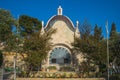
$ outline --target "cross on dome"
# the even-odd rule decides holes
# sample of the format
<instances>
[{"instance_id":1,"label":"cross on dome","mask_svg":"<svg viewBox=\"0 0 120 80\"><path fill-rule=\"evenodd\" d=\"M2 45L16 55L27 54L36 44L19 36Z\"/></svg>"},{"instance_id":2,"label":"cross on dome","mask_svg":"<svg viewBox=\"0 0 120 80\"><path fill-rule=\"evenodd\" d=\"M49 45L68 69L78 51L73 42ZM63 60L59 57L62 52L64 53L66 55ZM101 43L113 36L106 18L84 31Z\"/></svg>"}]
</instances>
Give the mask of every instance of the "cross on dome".
<instances>
[{"instance_id":1,"label":"cross on dome","mask_svg":"<svg viewBox=\"0 0 120 80\"><path fill-rule=\"evenodd\" d=\"M79 21L76 21L76 27L80 26L79 25Z\"/></svg>"},{"instance_id":2,"label":"cross on dome","mask_svg":"<svg viewBox=\"0 0 120 80\"><path fill-rule=\"evenodd\" d=\"M59 6L58 9L58 15L62 15L62 11L63 11L61 6Z\"/></svg>"}]
</instances>

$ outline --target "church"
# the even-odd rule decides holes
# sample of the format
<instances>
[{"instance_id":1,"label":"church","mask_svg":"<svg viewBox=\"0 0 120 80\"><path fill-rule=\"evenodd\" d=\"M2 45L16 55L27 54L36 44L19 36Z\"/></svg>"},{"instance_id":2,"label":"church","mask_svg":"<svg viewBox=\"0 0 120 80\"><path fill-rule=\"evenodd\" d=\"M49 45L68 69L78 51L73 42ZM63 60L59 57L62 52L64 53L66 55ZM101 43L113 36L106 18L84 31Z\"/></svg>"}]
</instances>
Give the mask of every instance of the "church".
<instances>
[{"instance_id":1,"label":"church","mask_svg":"<svg viewBox=\"0 0 120 80\"><path fill-rule=\"evenodd\" d=\"M63 14L63 10L61 6L59 6L57 10L57 15L55 15L50 18L46 24L45 26L43 21L42 23L42 27L41 32L42 34L46 32L51 29L56 29L56 33L55 33L51 36L52 40L51 41L53 45L52 49L48 52L47 60L44 60L42 66L42 68L46 69L50 66L55 66L59 71L60 67L68 66L71 67L76 66L76 67L78 66L74 65L74 62L77 62L74 58L73 56L74 54L77 59L79 63L76 64L80 64L83 60L82 53L78 54L77 55L75 51L73 51L73 48L72 43L74 43L75 39L75 37L80 37L80 33L78 28L79 24L78 20L77 22L76 20L76 24L75 27L73 23L70 19L70 18L64 15ZM15 53L10 52L12 53L9 54L5 53L4 55L6 64L5 65L6 67L13 66L14 59ZM17 58L18 58L17 61L17 66L18 66L24 69L25 65L24 66L25 62L21 60L24 58L20 55L18 55Z\"/></svg>"},{"instance_id":2,"label":"church","mask_svg":"<svg viewBox=\"0 0 120 80\"><path fill-rule=\"evenodd\" d=\"M52 50L49 51L47 61L45 61L45 65L44 63L43 67L45 66L49 67L47 66L57 66L59 68L61 66L71 66L72 64L72 59L73 61L72 57L73 59L72 55L74 51L72 50L73 46L70 44L75 42L74 41L75 37L80 37L80 33L78 27L79 22L77 21L76 20L76 25L75 27L73 23L70 19L70 18L64 15L63 14L63 10L61 6L59 6L57 10L57 15L52 16L48 21L46 25L44 27L44 23L42 21L42 27L41 32L44 33L48 31L48 30L52 28L55 29L56 29L56 33L51 36L52 38L53 47Z\"/></svg>"}]
</instances>

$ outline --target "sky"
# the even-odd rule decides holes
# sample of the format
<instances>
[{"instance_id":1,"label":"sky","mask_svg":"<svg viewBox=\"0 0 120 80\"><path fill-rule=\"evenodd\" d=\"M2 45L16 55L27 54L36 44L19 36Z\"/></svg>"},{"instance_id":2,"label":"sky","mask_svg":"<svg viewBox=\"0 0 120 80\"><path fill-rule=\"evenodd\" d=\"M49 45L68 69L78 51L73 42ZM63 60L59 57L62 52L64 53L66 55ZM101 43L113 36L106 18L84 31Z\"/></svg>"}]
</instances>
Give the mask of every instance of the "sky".
<instances>
[{"instance_id":1,"label":"sky","mask_svg":"<svg viewBox=\"0 0 120 80\"><path fill-rule=\"evenodd\" d=\"M120 0L0 0L0 8L2 8L6 10L9 10L14 17L17 18L18 18L19 15L27 15L32 17L37 18L42 21L46 24L49 19L50 18L54 15L57 15L57 9L59 5L61 5L63 9L63 15L68 16L73 22L75 26L77 19L81 25L86 19L90 24L91 24L94 29L95 24L96 24L100 27L102 27L104 37L106 37L106 31L105 24L108 19L108 31L110 32L112 22L114 22L116 25L117 31L120 32Z\"/></svg>"}]
</instances>

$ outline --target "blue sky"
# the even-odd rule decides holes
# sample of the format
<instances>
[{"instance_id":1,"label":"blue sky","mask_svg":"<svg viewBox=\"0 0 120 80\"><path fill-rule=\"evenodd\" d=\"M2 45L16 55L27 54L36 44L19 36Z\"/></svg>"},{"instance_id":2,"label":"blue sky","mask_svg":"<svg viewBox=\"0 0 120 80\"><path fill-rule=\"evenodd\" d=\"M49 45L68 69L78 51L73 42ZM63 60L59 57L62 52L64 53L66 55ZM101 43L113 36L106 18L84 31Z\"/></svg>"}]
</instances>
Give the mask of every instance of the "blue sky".
<instances>
[{"instance_id":1,"label":"blue sky","mask_svg":"<svg viewBox=\"0 0 120 80\"><path fill-rule=\"evenodd\" d=\"M117 31L120 32L120 0L0 0L0 8L3 8L10 11L15 18L19 17L17 16L23 14L28 15L32 17L38 18L39 20L43 20L45 23L46 24L49 18L52 16L57 14L57 9L60 3L63 9L63 15L64 15L68 16L73 22L75 26L75 24L77 19L80 23L81 25L86 19L94 28L95 24L98 24L98 26L101 26L103 30L103 34L106 38L105 25L106 20L108 20L109 32L110 30L112 21L116 23Z\"/></svg>"}]
</instances>

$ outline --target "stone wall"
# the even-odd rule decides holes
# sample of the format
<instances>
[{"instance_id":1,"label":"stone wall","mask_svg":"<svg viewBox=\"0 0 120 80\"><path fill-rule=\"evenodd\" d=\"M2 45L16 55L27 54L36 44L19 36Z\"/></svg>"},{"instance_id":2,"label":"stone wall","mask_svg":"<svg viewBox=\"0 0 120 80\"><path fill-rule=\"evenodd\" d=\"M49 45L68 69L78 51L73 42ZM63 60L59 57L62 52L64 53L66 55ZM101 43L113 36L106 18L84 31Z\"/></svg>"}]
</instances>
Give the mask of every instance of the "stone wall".
<instances>
[{"instance_id":1,"label":"stone wall","mask_svg":"<svg viewBox=\"0 0 120 80\"><path fill-rule=\"evenodd\" d=\"M18 78L15 80L106 80L103 78Z\"/></svg>"},{"instance_id":2,"label":"stone wall","mask_svg":"<svg viewBox=\"0 0 120 80\"><path fill-rule=\"evenodd\" d=\"M71 48L71 46L72 48L71 43L74 42L74 32L70 30L69 26L63 21L56 21L52 26L53 29L57 29L55 34L52 35L52 40L53 44L57 44L60 43L65 44Z\"/></svg>"},{"instance_id":3,"label":"stone wall","mask_svg":"<svg viewBox=\"0 0 120 80\"><path fill-rule=\"evenodd\" d=\"M4 67L7 68L13 68L14 66L14 58L16 55L16 53L14 52L5 52L3 53L4 57ZM19 67L24 67L25 62L23 60L23 56L26 57L26 55L24 54L21 55L20 53L17 53L17 61L16 65Z\"/></svg>"}]
</instances>

